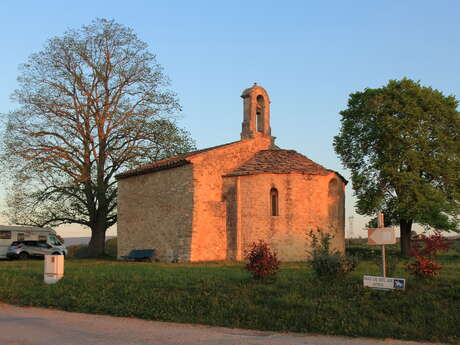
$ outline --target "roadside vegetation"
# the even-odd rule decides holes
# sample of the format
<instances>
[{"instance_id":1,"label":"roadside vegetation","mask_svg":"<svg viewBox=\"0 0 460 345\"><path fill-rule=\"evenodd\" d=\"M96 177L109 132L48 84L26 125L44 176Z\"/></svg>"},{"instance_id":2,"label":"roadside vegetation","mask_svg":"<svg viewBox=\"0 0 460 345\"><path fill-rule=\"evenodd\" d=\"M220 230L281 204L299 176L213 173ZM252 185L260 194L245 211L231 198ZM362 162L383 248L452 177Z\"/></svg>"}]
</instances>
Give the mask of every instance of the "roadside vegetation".
<instances>
[{"instance_id":1,"label":"roadside vegetation","mask_svg":"<svg viewBox=\"0 0 460 345\"><path fill-rule=\"evenodd\" d=\"M166 321L287 332L301 332L339 335L449 342L455 344L460 342L460 312L460 253L453 249L439 255L437 259L443 266L442 275L431 279L419 279L406 272L408 260L400 258L394 266L392 276L407 278L407 289L403 291L381 291L362 288L362 275L380 275L379 258L379 248L353 244L348 250L359 257L357 268L341 279L319 279L307 263L282 263L276 276L265 280L252 279L250 272L246 271L241 263L210 263L176 264L120 262L113 260L92 260L66 259L64 279L54 285L44 285L43 280L43 260L0 262L0 301L17 305L44 307L87 313L92 313ZM395 257L400 248L389 246L390 257Z\"/></svg>"},{"instance_id":2,"label":"roadside vegetation","mask_svg":"<svg viewBox=\"0 0 460 345\"><path fill-rule=\"evenodd\" d=\"M460 210L460 176L458 167L460 163L460 118L458 110L459 101L452 95L447 96L438 90L422 85L417 81L404 78L400 80L391 80L385 85L379 88L369 88L350 94L346 110L340 111L341 119L341 127L338 135L334 137L334 148L344 167L350 171L352 185L357 201L355 207L358 214L374 217L377 211L382 211L385 215L385 226L400 226L400 251L406 257L410 255L411 247L411 230L414 223L435 229L458 232L460 228L459 220Z\"/></svg>"},{"instance_id":3,"label":"roadside vegetation","mask_svg":"<svg viewBox=\"0 0 460 345\"><path fill-rule=\"evenodd\" d=\"M67 256L70 258L77 258L79 259L88 258L89 254L89 250L88 246L83 244L77 245L71 245L67 246L68 254ZM107 259L115 259L117 256L117 238L115 237L105 241L105 249L103 257Z\"/></svg>"}]
</instances>

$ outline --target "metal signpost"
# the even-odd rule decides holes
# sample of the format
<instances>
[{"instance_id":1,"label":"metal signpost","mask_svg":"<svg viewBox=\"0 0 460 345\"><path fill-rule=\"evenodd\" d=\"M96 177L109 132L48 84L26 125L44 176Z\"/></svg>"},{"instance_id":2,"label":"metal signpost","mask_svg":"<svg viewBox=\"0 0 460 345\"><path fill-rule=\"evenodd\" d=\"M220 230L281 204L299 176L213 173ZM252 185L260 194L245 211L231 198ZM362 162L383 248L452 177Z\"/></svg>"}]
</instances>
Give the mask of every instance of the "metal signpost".
<instances>
[{"instance_id":1,"label":"metal signpost","mask_svg":"<svg viewBox=\"0 0 460 345\"><path fill-rule=\"evenodd\" d=\"M377 228L368 228L368 244L373 245L382 245L382 269L383 277L364 276L363 281L365 287L369 287L381 289L405 289L405 279L399 278L386 278L386 259L385 244L396 244L396 238L394 229L384 227L384 214L380 211L377 216Z\"/></svg>"}]
</instances>

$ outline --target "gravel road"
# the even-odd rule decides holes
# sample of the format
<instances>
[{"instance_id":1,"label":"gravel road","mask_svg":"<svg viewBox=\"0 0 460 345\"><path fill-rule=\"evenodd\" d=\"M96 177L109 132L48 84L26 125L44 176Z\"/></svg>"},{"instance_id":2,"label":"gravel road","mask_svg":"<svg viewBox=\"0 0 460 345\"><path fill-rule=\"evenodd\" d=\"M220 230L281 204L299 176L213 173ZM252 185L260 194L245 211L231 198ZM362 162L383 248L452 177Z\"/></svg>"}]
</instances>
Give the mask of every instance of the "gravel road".
<instances>
[{"instance_id":1,"label":"gravel road","mask_svg":"<svg viewBox=\"0 0 460 345\"><path fill-rule=\"evenodd\" d=\"M73 313L48 309L15 307L10 305L0 304L0 345L127 345L255 345L298 345L302 344L317 345L333 345L337 344L354 345L409 345L434 344L391 340L377 340L365 338L353 338L285 333L266 332L205 326L148 321L131 318L120 318L108 316Z\"/></svg>"}]
</instances>

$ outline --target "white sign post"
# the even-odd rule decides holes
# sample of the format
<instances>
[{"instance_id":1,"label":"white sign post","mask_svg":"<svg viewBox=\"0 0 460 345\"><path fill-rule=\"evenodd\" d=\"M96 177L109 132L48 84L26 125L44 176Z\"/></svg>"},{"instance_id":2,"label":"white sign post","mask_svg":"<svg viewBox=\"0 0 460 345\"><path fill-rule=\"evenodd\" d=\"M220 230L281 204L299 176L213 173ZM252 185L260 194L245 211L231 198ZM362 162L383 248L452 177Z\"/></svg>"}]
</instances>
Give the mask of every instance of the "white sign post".
<instances>
[{"instance_id":1,"label":"white sign post","mask_svg":"<svg viewBox=\"0 0 460 345\"><path fill-rule=\"evenodd\" d=\"M396 243L395 231L391 228L384 228L384 215L381 211L377 215L377 228L372 228L368 229L368 244L375 245L382 245L382 263L383 277L386 277L386 261L385 244L392 244Z\"/></svg>"},{"instance_id":2,"label":"white sign post","mask_svg":"<svg viewBox=\"0 0 460 345\"><path fill-rule=\"evenodd\" d=\"M368 228L368 244L373 245L382 245L382 269L383 277L365 276L363 278L363 283L364 287L368 287L387 290L394 289L405 289L405 279L399 278L386 278L386 259L385 244L392 244L396 243L396 238L394 229L384 227L384 216L382 212L379 212L377 216L377 228Z\"/></svg>"},{"instance_id":3,"label":"white sign post","mask_svg":"<svg viewBox=\"0 0 460 345\"><path fill-rule=\"evenodd\" d=\"M383 228L372 228L368 229L368 244L373 245L381 245L392 244L396 243L396 241L395 232L393 228L385 228L381 227Z\"/></svg>"}]
</instances>

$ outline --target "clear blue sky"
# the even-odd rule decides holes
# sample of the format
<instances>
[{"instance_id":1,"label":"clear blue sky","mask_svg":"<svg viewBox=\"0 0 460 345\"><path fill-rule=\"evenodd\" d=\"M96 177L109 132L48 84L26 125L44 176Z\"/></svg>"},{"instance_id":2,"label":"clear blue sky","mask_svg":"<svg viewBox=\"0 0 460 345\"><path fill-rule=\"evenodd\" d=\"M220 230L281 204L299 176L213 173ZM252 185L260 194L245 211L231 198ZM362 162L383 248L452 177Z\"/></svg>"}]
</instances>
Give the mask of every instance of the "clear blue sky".
<instances>
[{"instance_id":1,"label":"clear blue sky","mask_svg":"<svg viewBox=\"0 0 460 345\"><path fill-rule=\"evenodd\" d=\"M98 17L112 19L134 29L140 39L148 43L172 81L172 89L178 93L183 108L181 125L189 130L200 148L237 140L241 129L242 113L241 91L256 82L266 88L271 98L271 126L279 146L296 150L323 165L347 176L332 148L332 137L337 134L340 123L339 111L345 108L349 93L369 87L380 87L390 79L411 78L460 98L460 1L452 1L198 1L35 1L5 0L0 3L0 114L16 107L8 98L16 86L19 64L26 61L29 55L41 49L48 38L62 35L66 29L79 27ZM348 185L347 216L354 215L352 188ZM363 227L364 219L355 215L354 233Z\"/></svg>"}]
</instances>

